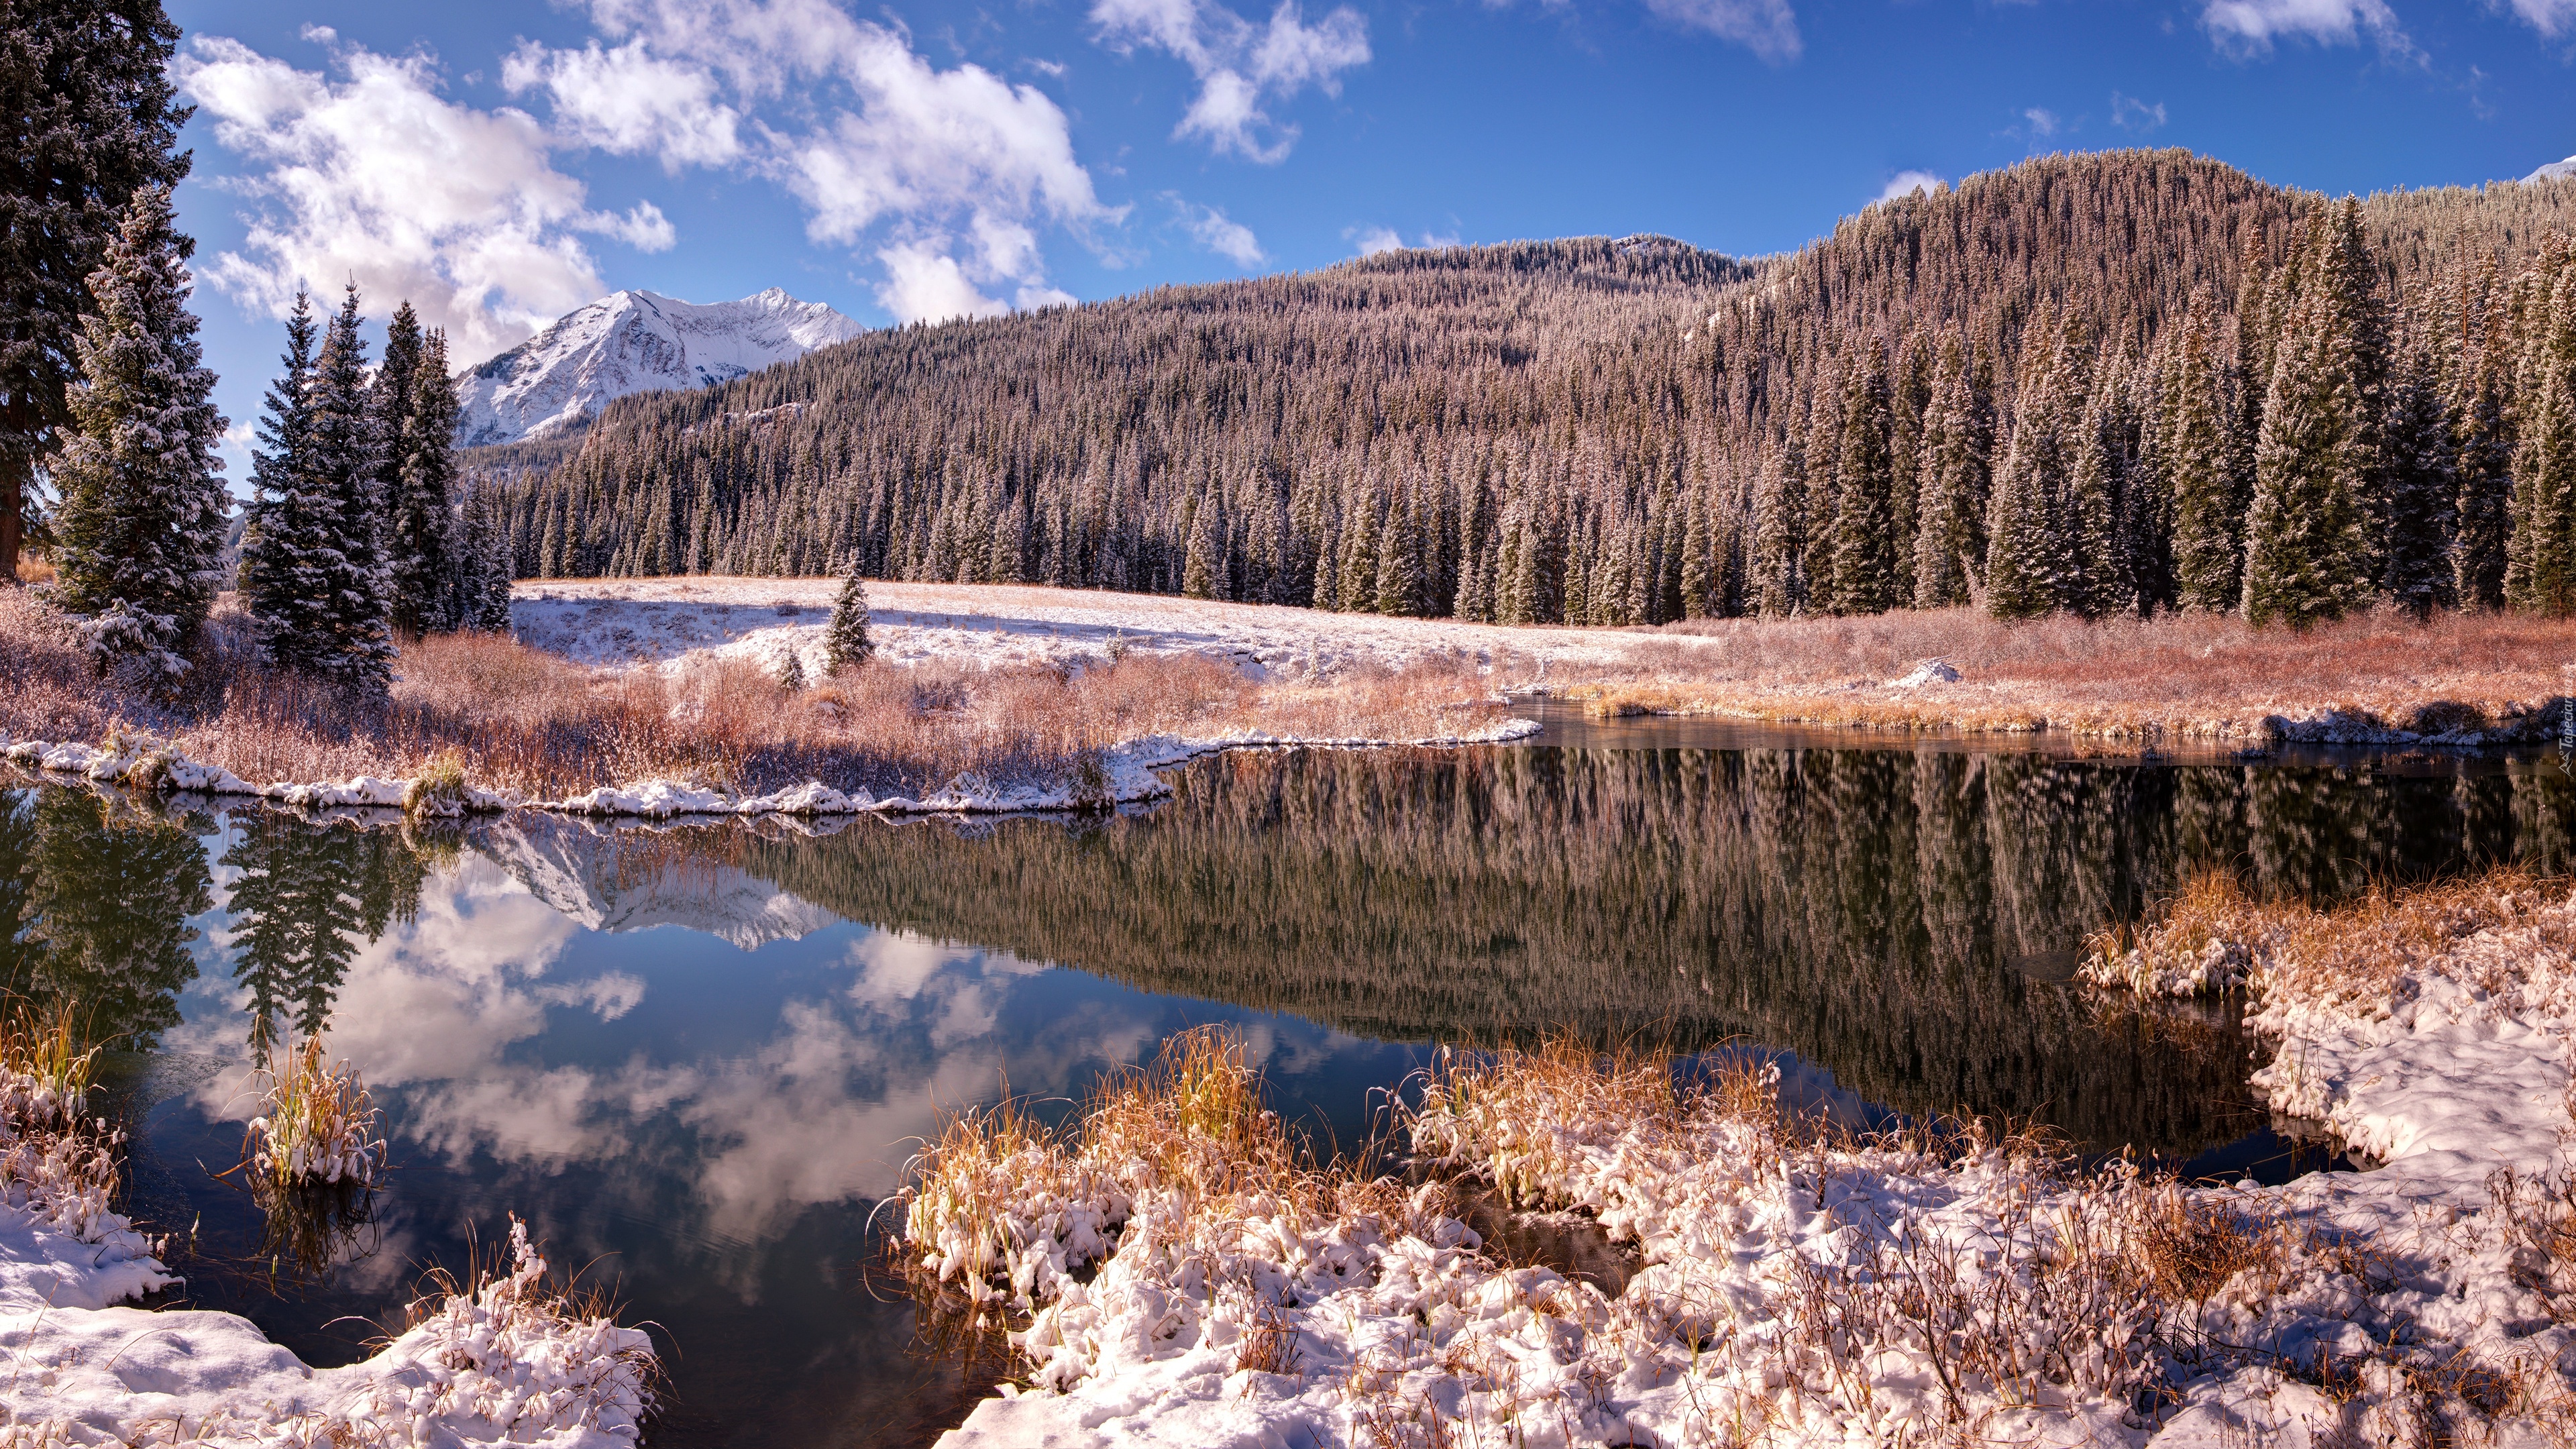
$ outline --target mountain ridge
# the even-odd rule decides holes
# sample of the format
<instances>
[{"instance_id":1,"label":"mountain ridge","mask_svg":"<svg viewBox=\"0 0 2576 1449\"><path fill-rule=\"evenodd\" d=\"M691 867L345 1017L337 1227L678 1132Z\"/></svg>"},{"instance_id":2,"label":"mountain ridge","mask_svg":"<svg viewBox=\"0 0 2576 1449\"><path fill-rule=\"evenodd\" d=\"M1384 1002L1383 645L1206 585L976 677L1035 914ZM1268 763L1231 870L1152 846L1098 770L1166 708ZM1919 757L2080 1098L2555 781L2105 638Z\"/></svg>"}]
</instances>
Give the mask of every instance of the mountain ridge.
<instances>
[{"instance_id":1,"label":"mountain ridge","mask_svg":"<svg viewBox=\"0 0 2576 1449\"><path fill-rule=\"evenodd\" d=\"M609 401L634 393L711 387L865 334L866 327L825 304L804 302L775 287L735 301L699 304L640 289L620 290L567 314L527 341L459 372L458 446L475 447L547 438L577 431Z\"/></svg>"}]
</instances>

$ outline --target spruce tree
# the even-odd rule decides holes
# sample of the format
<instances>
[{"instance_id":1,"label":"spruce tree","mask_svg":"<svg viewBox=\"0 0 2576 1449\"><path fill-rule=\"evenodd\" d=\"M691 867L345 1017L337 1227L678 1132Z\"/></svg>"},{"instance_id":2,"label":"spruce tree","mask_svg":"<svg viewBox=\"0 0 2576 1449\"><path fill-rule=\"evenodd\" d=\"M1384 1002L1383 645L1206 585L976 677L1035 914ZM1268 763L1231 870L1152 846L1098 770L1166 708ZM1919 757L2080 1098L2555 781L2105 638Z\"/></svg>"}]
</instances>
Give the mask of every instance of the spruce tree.
<instances>
[{"instance_id":1,"label":"spruce tree","mask_svg":"<svg viewBox=\"0 0 2576 1449\"><path fill-rule=\"evenodd\" d=\"M189 112L178 104L168 68L180 34L157 0L0 0L0 587L15 585L23 532L39 504L35 485L69 426L68 391L77 374L84 315L101 314L86 285L121 230L138 189L175 186L190 170L190 155L176 149L177 133Z\"/></svg>"},{"instance_id":2,"label":"spruce tree","mask_svg":"<svg viewBox=\"0 0 2576 1449\"><path fill-rule=\"evenodd\" d=\"M1840 497L1835 524L1833 608L1838 614L1878 614L1903 602L1897 568L1897 524L1894 503L1896 489L1890 387L1878 349L1869 344L1867 359L1852 371L1843 402L1839 465Z\"/></svg>"},{"instance_id":3,"label":"spruce tree","mask_svg":"<svg viewBox=\"0 0 2576 1449\"><path fill-rule=\"evenodd\" d=\"M2278 622L2300 627L2338 617L2365 601L2371 582L2362 503L2372 462L2354 431L2360 407L2351 374L2352 344L2329 300L2311 294L2300 298L2288 312L2275 353L2256 462L2256 486L2247 521L2247 551L2242 606L2247 621L2258 625Z\"/></svg>"},{"instance_id":4,"label":"spruce tree","mask_svg":"<svg viewBox=\"0 0 2576 1449\"><path fill-rule=\"evenodd\" d=\"M1941 608L1967 604L1980 587L1985 550L1984 525L1988 500L1987 451L1991 443L1991 411L1973 391L1964 348L1955 337L1944 343L1919 446L1914 605L1919 608Z\"/></svg>"},{"instance_id":5,"label":"spruce tree","mask_svg":"<svg viewBox=\"0 0 2576 1449\"><path fill-rule=\"evenodd\" d=\"M2180 607L2215 613L2236 609L2241 598L2243 498L2226 398L2208 334L2198 317L2185 320L2178 340L2168 351L2156 403L2154 465L2173 504L2172 556Z\"/></svg>"},{"instance_id":6,"label":"spruce tree","mask_svg":"<svg viewBox=\"0 0 2576 1449\"><path fill-rule=\"evenodd\" d=\"M73 430L57 466L60 604L88 621L86 632L103 665L129 665L163 678L186 667L178 652L203 623L215 598L228 504L216 452L226 422L209 400L216 376L202 366L195 318L186 307L191 285L166 186L139 188L103 265L87 282L99 310L86 318L78 349L83 376L67 396Z\"/></svg>"},{"instance_id":7,"label":"spruce tree","mask_svg":"<svg viewBox=\"0 0 2576 1449\"><path fill-rule=\"evenodd\" d=\"M1417 491L1407 488L1391 501L1379 553L1374 602L1375 611L1388 616L1408 616L1422 613L1426 590L1423 530L1412 501Z\"/></svg>"},{"instance_id":8,"label":"spruce tree","mask_svg":"<svg viewBox=\"0 0 2576 1449\"><path fill-rule=\"evenodd\" d=\"M1679 579L1680 599L1683 617L1707 617L1721 612L1723 601L1719 596L1718 567L1710 523L1710 505L1704 485L1690 489L1682 545L1683 555Z\"/></svg>"},{"instance_id":9,"label":"spruce tree","mask_svg":"<svg viewBox=\"0 0 2576 1449\"><path fill-rule=\"evenodd\" d=\"M443 334L425 334L407 300L388 323L384 356L367 393L374 489L381 503L391 625L400 635L417 636L453 628L458 585L454 555L453 463L450 455L457 405L446 369Z\"/></svg>"},{"instance_id":10,"label":"spruce tree","mask_svg":"<svg viewBox=\"0 0 2576 1449\"><path fill-rule=\"evenodd\" d=\"M2514 469L2516 506L2511 561L2507 580L2508 602L2518 608L2555 617L2576 615L2576 260L2561 265L2547 301L2546 324L2539 331L2524 386L2537 394L2521 433Z\"/></svg>"},{"instance_id":11,"label":"spruce tree","mask_svg":"<svg viewBox=\"0 0 2576 1449\"><path fill-rule=\"evenodd\" d=\"M2099 370L2070 443L2073 456L2061 526L2067 568L2058 587L2058 605L2085 618L2100 618L2135 603L2136 591L2131 571L2130 542L2123 528L2128 502L2131 445L2125 398L2125 371L2115 353Z\"/></svg>"},{"instance_id":12,"label":"spruce tree","mask_svg":"<svg viewBox=\"0 0 2576 1449\"><path fill-rule=\"evenodd\" d=\"M392 650L380 551L381 528L367 424L365 356L358 332L357 291L352 284L316 355L308 300L300 294L289 324L288 375L271 391L253 481L259 491L244 547L243 591L271 663L366 692L382 691L388 679Z\"/></svg>"},{"instance_id":13,"label":"spruce tree","mask_svg":"<svg viewBox=\"0 0 2576 1449\"><path fill-rule=\"evenodd\" d=\"M2458 438L2457 479L2452 566L2454 595L2460 607L2492 609L2504 606L2513 485L2512 468L2514 445L2506 398L2501 340L2484 347L2473 366Z\"/></svg>"},{"instance_id":14,"label":"spruce tree","mask_svg":"<svg viewBox=\"0 0 2576 1449\"><path fill-rule=\"evenodd\" d=\"M2380 588L2394 602L2423 618L2452 599L2451 536L2458 484L2453 431L2432 358L2419 337L2406 348L2390 388L2390 410L2385 429L2385 471Z\"/></svg>"},{"instance_id":15,"label":"spruce tree","mask_svg":"<svg viewBox=\"0 0 2576 1449\"><path fill-rule=\"evenodd\" d=\"M1806 610L1807 592L1803 563L1806 502L1804 492L1803 445L1795 439L1764 445L1755 499L1756 540L1753 567L1756 606L1762 617L1791 617Z\"/></svg>"},{"instance_id":16,"label":"spruce tree","mask_svg":"<svg viewBox=\"0 0 2576 1449\"><path fill-rule=\"evenodd\" d=\"M2012 437L1992 488L1987 529L1986 591L1988 612L1999 619L2034 618L2060 607L2075 571L2067 535L2069 478L2075 442L2090 389L2084 373L2080 325L2071 318L2056 327L2034 325L2029 334Z\"/></svg>"},{"instance_id":17,"label":"spruce tree","mask_svg":"<svg viewBox=\"0 0 2576 1449\"><path fill-rule=\"evenodd\" d=\"M873 642L869 633L870 609L864 581L855 556L846 573L827 628L826 647L826 668L828 673L837 674L864 664L873 656Z\"/></svg>"}]
</instances>

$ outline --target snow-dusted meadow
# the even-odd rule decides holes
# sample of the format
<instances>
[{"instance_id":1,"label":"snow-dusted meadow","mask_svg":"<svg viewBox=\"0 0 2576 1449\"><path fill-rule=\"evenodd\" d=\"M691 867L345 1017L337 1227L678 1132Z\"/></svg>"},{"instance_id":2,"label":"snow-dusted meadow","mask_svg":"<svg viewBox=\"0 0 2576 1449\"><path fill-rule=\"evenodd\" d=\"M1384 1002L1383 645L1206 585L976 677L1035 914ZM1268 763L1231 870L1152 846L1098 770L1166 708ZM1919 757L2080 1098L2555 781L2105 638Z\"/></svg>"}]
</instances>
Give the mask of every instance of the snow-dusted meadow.
<instances>
[{"instance_id":1,"label":"snow-dusted meadow","mask_svg":"<svg viewBox=\"0 0 2576 1449\"><path fill-rule=\"evenodd\" d=\"M1330 679L1358 667L1399 668L1428 656L1453 656L1512 671L1518 683L1544 684L1549 668L1628 666L1647 645L1670 649L1665 637L1634 630L1512 627L1135 594L1020 586L874 582L868 585L874 637L881 657L902 665L949 659L978 665L1077 664L1105 659L1113 649L1199 654L1236 663L1258 679ZM753 659L775 672L793 651L810 677L820 677L824 636L839 580L677 577L651 579L522 581L515 590L512 620L521 641L594 666L684 668L693 656ZM1680 648L1715 650L1714 642L1683 639Z\"/></svg>"}]
</instances>

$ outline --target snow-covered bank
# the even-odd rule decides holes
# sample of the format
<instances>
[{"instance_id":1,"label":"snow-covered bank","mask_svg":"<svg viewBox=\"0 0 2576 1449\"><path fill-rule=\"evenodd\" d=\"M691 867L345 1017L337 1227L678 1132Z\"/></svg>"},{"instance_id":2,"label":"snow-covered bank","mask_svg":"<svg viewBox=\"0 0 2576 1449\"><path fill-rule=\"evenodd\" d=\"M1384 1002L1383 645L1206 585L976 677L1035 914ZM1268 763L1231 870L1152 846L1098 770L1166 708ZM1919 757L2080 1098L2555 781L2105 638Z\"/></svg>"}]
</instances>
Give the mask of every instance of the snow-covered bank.
<instances>
[{"instance_id":1,"label":"snow-covered bank","mask_svg":"<svg viewBox=\"0 0 2576 1449\"><path fill-rule=\"evenodd\" d=\"M164 1247L107 1206L116 1179L114 1132L83 1115L86 1058L46 1075L22 1064L18 1034L0 1067L0 1351L9 1366L0 1388L0 1442L14 1446L171 1444L258 1445L515 1443L586 1449L634 1443L649 1402L654 1359L647 1336L569 1301L549 1284L547 1266L514 1222L509 1271L420 1301L411 1324L372 1358L340 1369L312 1370L240 1316L199 1310L150 1311L118 1305L182 1283L159 1260Z\"/></svg>"},{"instance_id":2,"label":"snow-covered bank","mask_svg":"<svg viewBox=\"0 0 2576 1449\"><path fill-rule=\"evenodd\" d=\"M1310 1443L1624 1445L1994 1442L2320 1445L2478 1438L2542 1444L2576 1421L2576 1198L2567 1153L2568 1030L2576 1017L2576 909L2560 885L2449 932L2382 930L2373 940L2409 942L2364 973L2286 966L2259 975L2257 1025L2282 1043L2256 1084L2278 1111L2324 1127L2384 1165L2265 1187L2185 1188L2116 1163L2091 1172L2028 1142L1832 1139L1777 1117L1769 1084L1741 1077L1678 1094L1657 1061L1609 1067L1567 1052L1445 1064L1409 1124L1414 1150L1435 1164L1495 1181L1523 1203L1582 1209L1635 1249L1643 1266L1616 1297L1545 1269L1494 1262L1431 1193L1351 1184L1332 1197L1275 1189L1211 1193L1111 1132L1025 1147L1000 1175L1018 1188L984 1240L943 1235L942 1212L914 1209L926 1270L1022 1307L1029 1388L979 1406L946 1449Z\"/></svg>"},{"instance_id":3,"label":"snow-covered bank","mask_svg":"<svg viewBox=\"0 0 2576 1449\"><path fill-rule=\"evenodd\" d=\"M1511 718L1457 734L1415 739L1308 738L1245 730L1203 739L1158 734L1098 752L1095 768L1052 783L999 783L967 771L926 795L879 798L864 789L847 793L814 780L756 796L683 781L649 780L554 800L470 787L457 792L437 793L427 778L356 777L345 781L254 784L225 769L196 762L162 749L98 748L74 742L0 741L0 760L48 773L137 788L265 798L304 808L395 808L436 815L519 809L583 815L663 819L692 815L794 816L1016 813L1098 808L1158 799L1171 790L1154 772L1228 749L1294 748L1454 747L1524 739L1541 729L1535 720Z\"/></svg>"}]
</instances>

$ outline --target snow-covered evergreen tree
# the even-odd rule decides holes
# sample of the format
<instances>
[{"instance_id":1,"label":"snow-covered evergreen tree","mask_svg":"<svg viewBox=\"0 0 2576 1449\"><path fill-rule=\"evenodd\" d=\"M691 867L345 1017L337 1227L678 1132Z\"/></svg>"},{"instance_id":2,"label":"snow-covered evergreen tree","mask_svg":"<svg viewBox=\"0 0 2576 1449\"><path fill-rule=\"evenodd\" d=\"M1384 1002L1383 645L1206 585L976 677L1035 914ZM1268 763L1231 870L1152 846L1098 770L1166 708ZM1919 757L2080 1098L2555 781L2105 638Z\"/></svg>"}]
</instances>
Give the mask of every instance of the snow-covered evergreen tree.
<instances>
[{"instance_id":1,"label":"snow-covered evergreen tree","mask_svg":"<svg viewBox=\"0 0 2576 1449\"><path fill-rule=\"evenodd\" d=\"M1788 617L1805 611L1807 594L1803 563L1806 510L1802 443L1794 439L1765 444L1757 481L1754 506L1756 534L1752 567L1756 608L1763 617Z\"/></svg>"},{"instance_id":2,"label":"snow-covered evergreen tree","mask_svg":"<svg viewBox=\"0 0 2576 1449\"><path fill-rule=\"evenodd\" d=\"M383 689L393 653L386 603L379 510L366 405L367 372L359 325L357 290L353 283L315 355L309 304L301 295L289 326L288 375L272 390L253 481L260 491L245 541L243 587L265 651L273 664L364 690Z\"/></svg>"},{"instance_id":3,"label":"snow-covered evergreen tree","mask_svg":"<svg viewBox=\"0 0 2576 1449\"><path fill-rule=\"evenodd\" d=\"M1427 593L1424 558L1424 533L1418 513L1419 490L1404 487L1390 503L1380 547L1374 594L1374 609L1383 615L1406 616L1422 614Z\"/></svg>"},{"instance_id":4,"label":"snow-covered evergreen tree","mask_svg":"<svg viewBox=\"0 0 2576 1449\"><path fill-rule=\"evenodd\" d=\"M2558 617L2576 614L2576 257L2562 262L2547 298L2548 321L2525 366L2524 390L2537 392L2536 405L2522 423L2514 468L2514 533L2507 577L2508 600L2514 607Z\"/></svg>"},{"instance_id":5,"label":"snow-covered evergreen tree","mask_svg":"<svg viewBox=\"0 0 2576 1449\"><path fill-rule=\"evenodd\" d=\"M2451 565L2455 600L2462 608L2496 608L2504 606L2513 490L2512 467L2514 443L2506 399L2502 347L2484 346L2472 367L2458 435L2457 485Z\"/></svg>"},{"instance_id":6,"label":"snow-covered evergreen tree","mask_svg":"<svg viewBox=\"0 0 2576 1449\"><path fill-rule=\"evenodd\" d=\"M2062 606L2075 568L2067 533L2070 475L2090 386L2080 323L2071 317L2058 326L2033 326L2023 366L2013 435L1993 485L1987 526L1986 603L1994 618L2036 618Z\"/></svg>"},{"instance_id":7,"label":"snow-covered evergreen tree","mask_svg":"<svg viewBox=\"0 0 2576 1449\"><path fill-rule=\"evenodd\" d=\"M2362 503L2374 459L2354 433L2360 407L2352 376L2352 342L2330 302L2313 293L2298 298L2287 315L2277 344L2256 459L2256 485L2248 517L2242 608L2249 623L2282 622L2298 627L2339 616L2365 601L2372 582Z\"/></svg>"},{"instance_id":8,"label":"snow-covered evergreen tree","mask_svg":"<svg viewBox=\"0 0 2576 1449\"><path fill-rule=\"evenodd\" d=\"M2390 412L2385 426L2380 589L2393 601L2422 617L2451 601L2453 585L2451 558L2453 518L2458 486L2454 432L2431 355L2418 337L2405 350L2390 387Z\"/></svg>"},{"instance_id":9,"label":"snow-covered evergreen tree","mask_svg":"<svg viewBox=\"0 0 2576 1449\"><path fill-rule=\"evenodd\" d=\"M863 578L855 558L846 573L827 628L826 645L826 667L828 672L836 674L866 663L873 653L873 642L869 634L870 608Z\"/></svg>"},{"instance_id":10,"label":"snow-covered evergreen tree","mask_svg":"<svg viewBox=\"0 0 2576 1449\"><path fill-rule=\"evenodd\" d=\"M2168 349L2156 399L2154 465L2170 497L2173 514L2172 557L2179 606L2209 612L2227 612L2240 604L2245 503L2223 382L2207 331L2196 316L2182 323L2179 339Z\"/></svg>"},{"instance_id":11,"label":"snow-covered evergreen tree","mask_svg":"<svg viewBox=\"0 0 2576 1449\"><path fill-rule=\"evenodd\" d=\"M1866 358L1851 370L1844 396L1838 475L1841 491L1834 525L1832 606L1835 613L1857 615L1881 613L1903 602L1897 565L1896 477L1892 436L1891 388L1876 344L1865 344Z\"/></svg>"},{"instance_id":12,"label":"snow-covered evergreen tree","mask_svg":"<svg viewBox=\"0 0 2576 1449\"><path fill-rule=\"evenodd\" d=\"M2126 401L2126 368L2115 351L2099 369L2070 442L2071 460L2061 526L2067 568L2058 586L2058 605L2085 618L2099 618L2135 604L2136 590L2130 571L2129 541L2124 531L2133 439Z\"/></svg>"},{"instance_id":13,"label":"snow-covered evergreen tree","mask_svg":"<svg viewBox=\"0 0 2576 1449\"><path fill-rule=\"evenodd\" d=\"M448 371L444 331L423 332L407 300L389 323L385 356L370 393L393 628L417 636L459 627L460 572L453 445L459 402Z\"/></svg>"},{"instance_id":14,"label":"snow-covered evergreen tree","mask_svg":"<svg viewBox=\"0 0 2576 1449\"><path fill-rule=\"evenodd\" d=\"M81 374L67 392L72 428L56 466L59 602L86 621L83 630L103 666L138 667L148 676L165 677L186 667L179 651L205 621L216 592L228 503L215 450L227 422L209 400L216 376L201 365L184 239L177 233L167 185L138 188L88 288L96 304L75 344Z\"/></svg>"},{"instance_id":15,"label":"snow-covered evergreen tree","mask_svg":"<svg viewBox=\"0 0 2576 1449\"><path fill-rule=\"evenodd\" d=\"M1914 604L1919 608L1938 608L1967 604L1982 586L1988 485L1988 454L1992 440L1992 410L1972 381L1964 348L1955 337L1943 344L1919 445Z\"/></svg>"}]
</instances>

